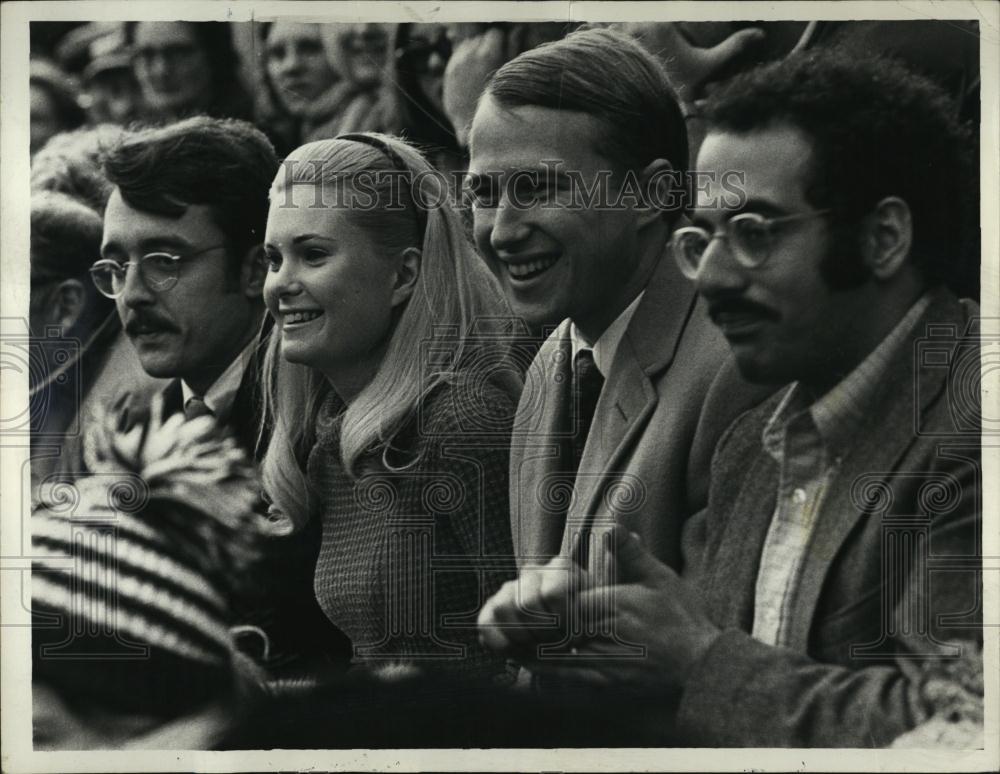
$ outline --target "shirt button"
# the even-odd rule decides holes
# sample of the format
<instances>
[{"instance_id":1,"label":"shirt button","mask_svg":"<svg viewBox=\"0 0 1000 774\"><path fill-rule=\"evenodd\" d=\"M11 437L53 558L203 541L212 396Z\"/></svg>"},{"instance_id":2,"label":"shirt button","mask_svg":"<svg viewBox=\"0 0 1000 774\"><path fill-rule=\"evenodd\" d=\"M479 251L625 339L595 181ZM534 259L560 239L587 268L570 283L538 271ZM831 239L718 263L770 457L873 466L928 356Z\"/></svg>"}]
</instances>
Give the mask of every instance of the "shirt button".
<instances>
[{"instance_id":1,"label":"shirt button","mask_svg":"<svg viewBox=\"0 0 1000 774\"><path fill-rule=\"evenodd\" d=\"M797 504L801 505L806 501L807 497L806 491L802 488L796 488L793 493L793 501Z\"/></svg>"}]
</instances>

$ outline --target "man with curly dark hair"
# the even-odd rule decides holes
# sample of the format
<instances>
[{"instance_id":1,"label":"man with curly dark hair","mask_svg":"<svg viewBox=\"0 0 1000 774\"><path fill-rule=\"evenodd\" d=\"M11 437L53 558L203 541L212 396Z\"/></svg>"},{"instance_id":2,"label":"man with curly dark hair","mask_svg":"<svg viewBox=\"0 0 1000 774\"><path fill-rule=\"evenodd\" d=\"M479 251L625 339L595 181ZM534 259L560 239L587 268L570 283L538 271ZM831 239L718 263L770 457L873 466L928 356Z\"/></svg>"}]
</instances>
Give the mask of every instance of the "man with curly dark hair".
<instances>
[{"instance_id":1,"label":"man with curly dark hair","mask_svg":"<svg viewBox=\"0 0 1000 774\"><path fill-rule=\"evenodd\" d=\"M661 564L623 525L611 524L586 569L553 565L525 574L486 604L480 619L483 639L543 672L554 672L604 691L663 697L663 735L681 746L883 747L935 714L915 665L930 659L957 659L982 639L980 572L981 478L978 305L960 300L943 285L960 208L964 142L947 99L936 86L890 61L828 51L799 55L736 77L711 97L705 111L709 128L696 164L714 180L729 170L742 174L744 196L736 207L720 207L720 190L699 190L691 226L677 229L671 242L680 270L693 280L746 379L786 387L730 425L713 457L708 507L685 523L681 574ZM574 600L574 631L509 628L528 611L563 611L568 594ZM537 647L554 638L569 646L569 662Z\"/></svg>"}]
</instances>

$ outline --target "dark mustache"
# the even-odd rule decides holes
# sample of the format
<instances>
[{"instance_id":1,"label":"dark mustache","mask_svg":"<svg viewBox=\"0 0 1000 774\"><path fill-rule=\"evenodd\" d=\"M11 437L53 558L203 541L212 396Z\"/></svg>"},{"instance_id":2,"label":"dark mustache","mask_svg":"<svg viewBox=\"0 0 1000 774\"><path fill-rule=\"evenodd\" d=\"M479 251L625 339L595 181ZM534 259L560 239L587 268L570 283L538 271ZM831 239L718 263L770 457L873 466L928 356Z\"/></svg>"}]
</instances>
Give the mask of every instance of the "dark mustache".
<instances>
[{"instance_id":1,"label":"dark mustache","mask_svg":"<svg viewBox=\"0 0 1000 774\"><path fill-rule=\"evenodd\" d=\"M716 322L721 315L737 315L752 316L775 321L779 320L780 316L776 311L756 302L743 298L723 299L710 303L708 311L710 318Z\"/></svg>"},{"instance_id":2,"label":"dark mustache","mask_svg":"<svg viewBox=\"0 0 1000 774\"><path fill-rule=\"evenodd\" d=\"M154 314L144 313L135 315L127 319L124 329L127 335L133 336L139 333L140 328L144 328L151 329L163 332L178 332L177 327L169 321Z\"/></svg>"}]
</instances>

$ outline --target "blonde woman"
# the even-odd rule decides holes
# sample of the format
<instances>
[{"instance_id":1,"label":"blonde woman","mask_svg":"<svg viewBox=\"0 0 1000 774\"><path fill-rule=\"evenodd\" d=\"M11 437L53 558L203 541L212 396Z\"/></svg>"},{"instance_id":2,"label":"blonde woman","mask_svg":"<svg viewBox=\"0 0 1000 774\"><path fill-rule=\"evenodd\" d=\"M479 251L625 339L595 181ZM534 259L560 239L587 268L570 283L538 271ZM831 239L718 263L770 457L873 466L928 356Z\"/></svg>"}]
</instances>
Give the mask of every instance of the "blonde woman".
<instances>
[{"instance_id":1,"label":"blonde woman","mask_svg":"<svg viewBox=\"0 0 1000 774\"><path fill-rule=\"evenodd\" d=\"M264 296L276 323L265 366L268 391L266 419L274 433L263 463L264 484L278 520L291 530L314 518L322 520L322 541L315 576L315 593L325 613L352 641L354 662L378 668L401 663L424 671L440 667L496 678L506 667L479 646L474 623L479 606L513 573L508 507L508 445L519 386L489 338L471 336L486 321L507 315L501 291L465 239L458 216L447 200L447 185L418 153L402 141L375 134L359 134L307 144L290 154L274 181L265 244L269 267Z\"/></svg>"}]
</instances>

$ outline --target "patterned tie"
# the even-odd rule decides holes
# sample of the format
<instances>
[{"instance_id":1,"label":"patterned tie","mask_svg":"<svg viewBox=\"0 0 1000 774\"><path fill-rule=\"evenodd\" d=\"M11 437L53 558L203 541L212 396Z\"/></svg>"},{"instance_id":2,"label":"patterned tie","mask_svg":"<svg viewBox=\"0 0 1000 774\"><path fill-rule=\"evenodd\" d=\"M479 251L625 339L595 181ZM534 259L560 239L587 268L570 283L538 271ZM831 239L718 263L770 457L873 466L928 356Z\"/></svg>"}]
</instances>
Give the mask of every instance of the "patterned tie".
<instances>
[{"instance_id":1,"label":"patterned tie","mask_svg":"<svg viewBox=\"0 0 1000 774\"><path fill-rule=\"evenodd\" d=\"M605 380L595 362L592 350L582 349L575 356L573 372L573 386L574 414L573 457L572 462L574 472L578 469L593 420L595 409Z\"/></svg>"},{"instance_id":2,"label":"patterned tie","mask_svg":"<svg viewBox=\"0 0 1000 774\"><path fill-rule=\"evenodd\" d=\"M185 403L183 409L184 414L187 420L190 420L202 416L214 416L212 410L208 407L203 398L196 396L191 396Z\"/></svg>"}]
</instances>

